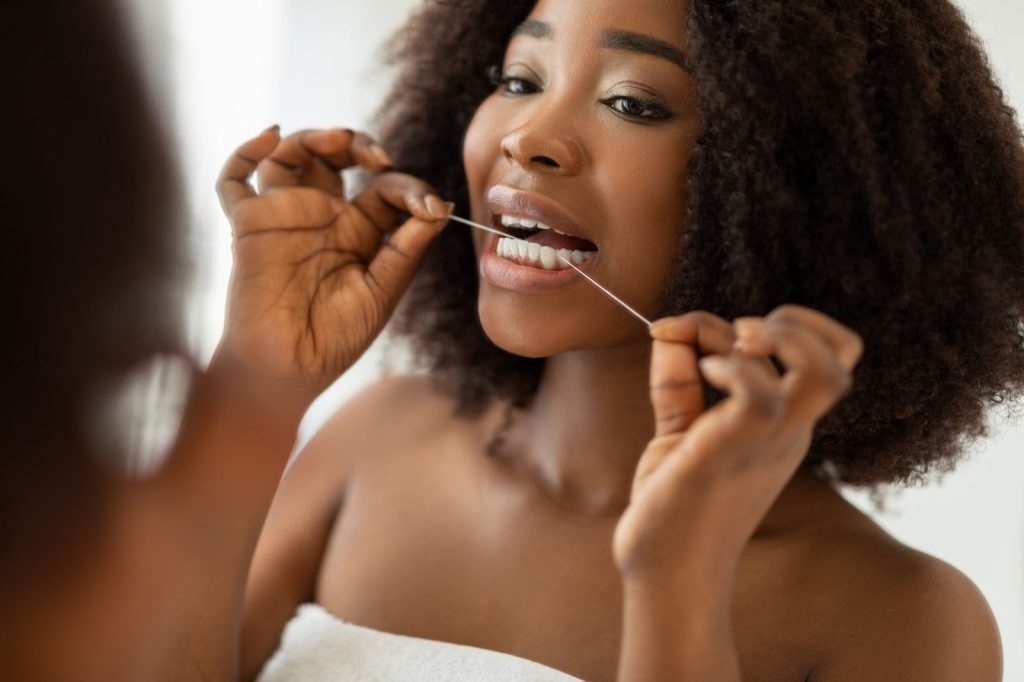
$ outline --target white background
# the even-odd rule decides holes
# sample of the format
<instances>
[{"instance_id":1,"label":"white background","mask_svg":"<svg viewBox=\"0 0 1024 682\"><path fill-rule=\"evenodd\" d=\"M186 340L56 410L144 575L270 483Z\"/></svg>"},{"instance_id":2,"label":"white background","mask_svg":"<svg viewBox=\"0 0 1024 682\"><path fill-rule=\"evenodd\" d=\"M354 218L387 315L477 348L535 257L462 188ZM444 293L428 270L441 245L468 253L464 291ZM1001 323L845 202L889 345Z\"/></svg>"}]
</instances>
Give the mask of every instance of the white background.
<instances>
[{"instance_id":1,"label":"white background","mask_svg":"<svg viewBox=\"0 0 1024 682\"><path fill-rule=\"evenodd\" d=\"M388 78L377 64L381 44L415 4L412 0L262 0L131 0L140 21L142 42L149 56L167 120L175 135L186 179L192 231L197 256L195 305L189 311L189 336L201 355L208 358L219 335L230 257L227 226L218 209L212 186L221 163L236 145L273 123L280 123L286 132L305 127L348 126L365 127L387 88ZM1001 432L940 484L904 492L892 500L889 511L874 518L903 541L952 563L976 581L992 606L1003 633L1007 680L1024 680L1024 427L1002 424ZM985 44L996 72L1016 109L1024 105L1024 42L1018 39L1024 24L1024 6L1005 0L964 0L960 3ZM302 427L306 438L339 404L378 374L381 355L379 344L312 407ZM855 502L867 508L862 496L851 495Z\"/></svg>"}]
</instances>

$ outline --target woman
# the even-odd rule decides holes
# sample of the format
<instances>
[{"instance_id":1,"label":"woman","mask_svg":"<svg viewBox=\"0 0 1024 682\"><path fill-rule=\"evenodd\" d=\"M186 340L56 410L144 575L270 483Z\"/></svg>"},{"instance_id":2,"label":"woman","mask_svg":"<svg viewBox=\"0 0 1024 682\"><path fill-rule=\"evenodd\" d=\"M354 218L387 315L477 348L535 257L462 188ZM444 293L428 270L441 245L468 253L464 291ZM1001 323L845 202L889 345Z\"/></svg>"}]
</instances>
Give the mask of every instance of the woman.
<instances>
[{"instance_id":1,"label":"woman","mask_svg":"<svg viewBox=\"0 0 1024 682\"><path fill-rule=\"evenodd\" d=\"M430 376L387 378L341 409L298 459L279 489L250 570L243 624L243 674L251 678L280 644L282 629L303 601L318 602L297 616L263 679L283 679L301 669L384 676L386 661L369 653L332 660L328 652L373 631L493 651L536 663L535 678L558 671L581 679L998 680L1001 666L997 628L978 590L956 569L898 543L840 497L835 487L909 481L952 466L968 440L984 435L984 408L1019 395L1024 383L1020 292L1024 285L1024 157L1016 124L963 17L947 2L758 2L576 0L501 2L429 3L407 26L395 54L406 67L384 109L383 138L398 168L427 181L469 218L507 230L512 241L449 226L431 249L397 320ZM240 152L255 161L265 193L231 214L237 230L327 224L316 202L344 207L330 155L310 148L315 131L282 140L255 139ZM657 324L649 331L543 250L558 248ZM345 263L324 240L302 262L324 277L321 298L344 295ZM338 321L351 347L364 347L371 322Z\"/></svg>"}]
</instances>

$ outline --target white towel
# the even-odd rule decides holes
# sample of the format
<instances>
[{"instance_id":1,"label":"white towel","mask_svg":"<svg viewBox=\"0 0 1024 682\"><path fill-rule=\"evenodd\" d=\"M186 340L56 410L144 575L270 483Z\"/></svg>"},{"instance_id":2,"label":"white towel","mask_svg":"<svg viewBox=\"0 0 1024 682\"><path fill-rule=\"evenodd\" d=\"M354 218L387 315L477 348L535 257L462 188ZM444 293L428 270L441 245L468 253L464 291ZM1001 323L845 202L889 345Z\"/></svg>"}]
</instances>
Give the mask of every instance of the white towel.
<instances>
[{"instance_id":1,"label":"white towel","mask_svg":"<svg viewBox=\"0 0 1024 682\"><path fill-rule=\"evenodd\" d=\"M267 663L257 682L583 682L577 678L537 662L500 652L469 646L390 633L357 625L337 618L316 604L304 604L284 630L281 647Z\"/></svg>"}]
</instances>

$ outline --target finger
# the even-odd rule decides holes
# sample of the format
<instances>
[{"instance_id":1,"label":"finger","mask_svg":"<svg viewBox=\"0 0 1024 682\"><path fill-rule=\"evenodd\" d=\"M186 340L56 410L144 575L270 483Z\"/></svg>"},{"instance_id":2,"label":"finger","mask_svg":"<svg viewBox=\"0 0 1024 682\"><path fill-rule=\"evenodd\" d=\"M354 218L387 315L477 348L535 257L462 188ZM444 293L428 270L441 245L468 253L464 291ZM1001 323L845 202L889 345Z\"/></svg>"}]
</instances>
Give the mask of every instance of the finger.
<instances>
[{"instance_id":1,"label":"finger","mask_svg":"<svg viewBox=\"0 0 1024 682\"><path fill-rule=\"evenodd\" d=\"M413 216L396 230L383 244L368 266L366 276L389 305L389 313L407 288L423 258L429 245L447 223L447 221L425 220Z\"/></svg>"},{"instance_id":2,"label":"finger","mask_svg":"<svg viewBox=\"0 0 1024 682\"><path fill-rule=\"evenodd\" d=\"M260 191L283 187L302 185L320 189L338 197L343 197L343 185L339 170L353 164L350 148L353 142L353 132L345 129L327 130L304 130L285 137L271 155L259 164L257 175Z\"/></svg>"},{"instance_id":3,"label":"finger","mask_svg":"<svg viewBox=\"0 0 1024 682\"><path fill-rule=\"evenodd\" d=\"M759 317L741 317L735 319L733 323L736 335L736 341L733 348L750 356L768 358L772 353L772 345L763 328L765 318Z\"/></svg>"},{"instance_id":4,"label":"finger","mask_svg":"<svg viewBox=\"0 0 1024 682\"><path fill-rule=\"evenodd\" d=\"M730 323L721 317L705 311L693 311L680 316L665 318L655 321L650 328L650 335L656 340L688 344L695 347L703 354L728 354L735 343L735 331Z\"/></svg>"},{"instance_id":5,"label":"finger","mask_svg":"<svg viewBox=\"0 0 1024 682\"><path fill-rule=\"evenodd\" d=\"M656 421L655 438L682 432L704 411L703 386L697 364L696 352L693 346L679 342L655 340L653 345L650 375L650 393Z\"/></svg>"},{"instance_id":6,"label":"finger","mask_svg":"<svg viewBox=\"0 0 1024 682\"><path fill-rule=\"evenodd\" d=\"M394 164L381 145L366 133L358 132L345 128L337 128L328 130L313 130L303 131L298 141L302 147L295 150L295 156L291 158L283 157L282 161L295 163L301 156L302 151L321 160L326 167L336 172L355 166L359 166L373 173L379 173L390 169Z\"/></svg>"},{"instance_id":7,"label":"finger","mask_svg":"<svg viewBox=\"0 0 1024 682\"><path fill-rule=\"evenodd\" d=\"M369 184L352 202L382 234L390 229L402 214L408 213L423 221L435 223L439 220L447 217L449 211L430 185L423 181L410 175L399 173L385 173L372 179Z\"/></svg>"},{"instance_id":8,"label":"finger","mask_svg":"<svg viewBox=\"0 0 1024 682\"><path fill-rule=\"evenodd\" d=\"M795 418L803 420L817 420L823 415L850 389L852 382L850 371L842 364L833 348L816 332L798 325L776 319L771 322L765 322L764 332L771 341L773 354L779 359L785 371L781 381L781 390L787 404L787 409Z\"/></svg>"},{"instance_id":9,"label":"finger","mask_svg":"<svg viewBox=\"0 0 1024 682\"><path fill-rule=\"evenodd\" d=\"M733 409L757 418L769 420L774 419L780 415L785 405L781 389L781 380L778 374L760 359L750 357L742 353L737 352L726 356L714 356L703 358L700 362L700 370L709 383L719 389L727 392Z\"/></svg>"},{"instance_id":10,"label":"finger","mask_svg":"<svg viewBox=\"0 0 1024 682\"><path fill-rule=\"evenodd\" d=\"M248 181L260 162L270 154L280 141L279 126L274 125L258 136L246 142L234 151L224 165L216 183L217 191L224 212L230 217L242 201L255 196L255 192Z\"/></svg>"},{"instance_id":11,"label":"finger","mask_svg":"<svg viewBox=\"0 0 1024 682\"><path fill-rule=\"evenodd\" d=\"M847 371L851 371L863 354L863 341L860 335L831 317L814 309L792 304L787 304L778 307L766 317L766 321L779 320L809 329L820 335L838 357L839 361Z\"/></svg>"},{"instance_id":12,"label":"finger","mask_svg":"<svg viewBox=\"0 0 1024 682\"><path fill-rule=\"evenodd\" d=\"M359 165L373 172L383 172L393 167L394 163L382 146L371 137L364 133L356 132L354 136L351 150L352 156Z\"/></svg>"}]
</instances>

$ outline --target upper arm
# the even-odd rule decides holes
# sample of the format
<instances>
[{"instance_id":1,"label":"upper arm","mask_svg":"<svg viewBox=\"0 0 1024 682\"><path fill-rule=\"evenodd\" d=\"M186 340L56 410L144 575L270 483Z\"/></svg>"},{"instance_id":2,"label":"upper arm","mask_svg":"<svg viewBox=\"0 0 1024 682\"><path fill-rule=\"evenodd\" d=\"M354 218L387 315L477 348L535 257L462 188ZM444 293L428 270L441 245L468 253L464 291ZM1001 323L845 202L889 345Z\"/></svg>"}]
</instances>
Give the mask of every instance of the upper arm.
<instances>
[{"instance_id":1,"label":"upper arm","mask_svg":"<svg viewBox=\"0 0 1024 682\"><path fill-rule=\"evenodd\" d=\"M249 571L242 622L241 667L243 680L253 678L277 647L283 628L301 603L312 600L319 568L333 527L343 502L345 486L359 463L360 453L370 448L366 440L374 432L373 417L387 412L381 407L390 403L406 378L386 378L370 386L339 410L296 457L282 479L262 530Z\"/></svg>"},{"instance_id":2,"label":"upper arm","mask_svg":"<svg viewBox=\"0 0 1024 682\"><path fill-rule=\"evenodd\" d=\"M998 628L989 606L976 586L964 575L950 566L933 558L918 555L904 566L903 576L894 584L874 591L866 596L870 617L861 617L851 614L842 636L842 645L835 657L811 676L812 680L826 682L851 682L855 680L885 680L943 682L999 682L1002 678L1002 655Z\"/></svg>"}]
</instances>

